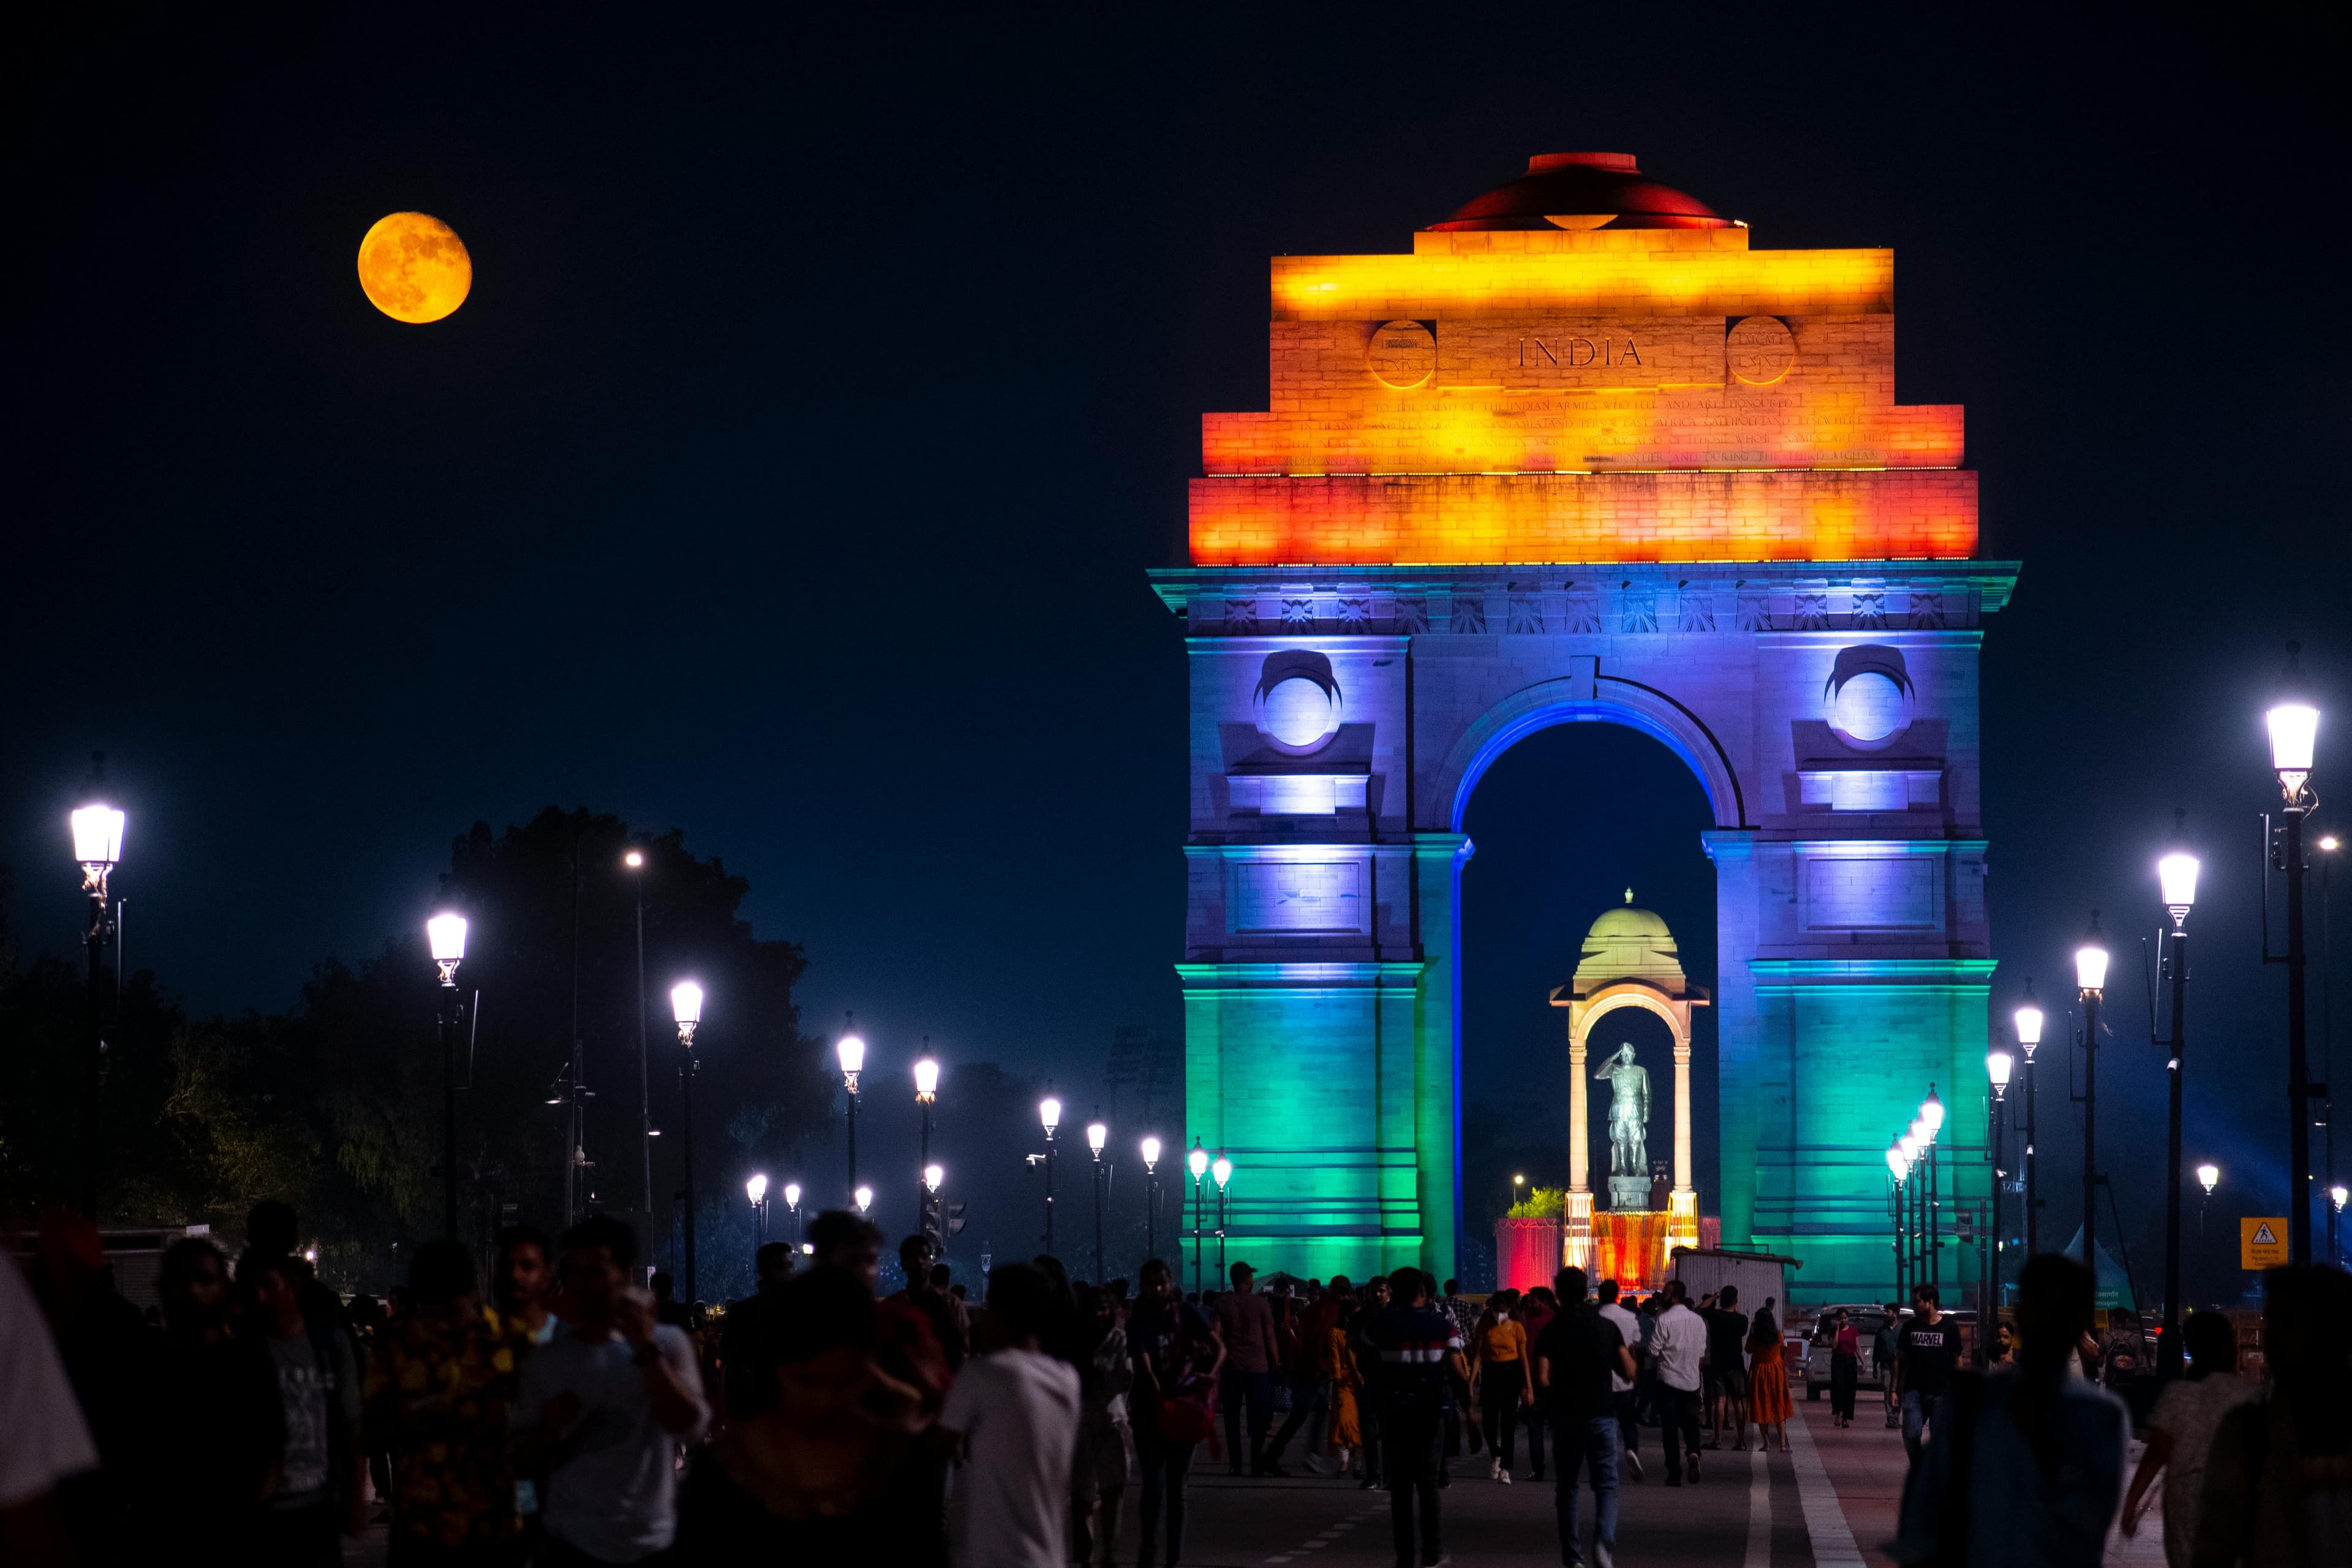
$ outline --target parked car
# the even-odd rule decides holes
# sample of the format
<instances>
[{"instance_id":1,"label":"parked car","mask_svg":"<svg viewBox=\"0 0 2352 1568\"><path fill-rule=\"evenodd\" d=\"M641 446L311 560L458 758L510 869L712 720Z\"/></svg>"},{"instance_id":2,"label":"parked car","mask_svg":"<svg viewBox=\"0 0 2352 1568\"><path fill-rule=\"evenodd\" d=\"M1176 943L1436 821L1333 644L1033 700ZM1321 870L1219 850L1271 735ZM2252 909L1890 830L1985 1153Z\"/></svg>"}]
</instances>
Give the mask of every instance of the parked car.
<instances>
[{"instance_id":1,"label":"parked car","mask_svg":"<svg viewBox=\"0 0 2352 1568\"><path fill-rule=\"evenodd\" d=\"M1874 1336L1890 1321L1883 1304L1828 1304L1817 1310L1815 1338L1810 1342L1804 1361L1806 1398L1817 1401L1830 1385L1832 1368L1831 1340L1820 1337L1841 1311L1856 1329L1860 1345L1858 1363L1858 1387L1883 1388L1885 1379L1874 1364L1871 1349Z\"/></svg>"}]
</instances>

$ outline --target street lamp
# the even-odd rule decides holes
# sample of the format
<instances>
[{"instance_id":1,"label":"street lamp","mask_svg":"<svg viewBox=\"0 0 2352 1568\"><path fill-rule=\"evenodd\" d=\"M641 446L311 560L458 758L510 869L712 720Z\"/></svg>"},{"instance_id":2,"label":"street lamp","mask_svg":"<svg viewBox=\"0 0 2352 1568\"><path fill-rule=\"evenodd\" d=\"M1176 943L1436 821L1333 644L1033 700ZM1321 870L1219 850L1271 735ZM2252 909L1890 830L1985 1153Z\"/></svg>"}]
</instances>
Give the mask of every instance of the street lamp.
<instances>
[{"instance_id":1,"label":"street lamp","mask_svg":"<svg viewBox=\"0 0 2352 1568\"><path fill-rule=\"evenodd\" d=\"M764 1174L755 1173L745 1182L747 1197L754 1211L757 1224L757 1240L764 1245L766 1229L768 1178Z\"/></svg>"},{"instance_id":2,"label":"street lamp","mask_svg":"<svg viewBox=\"0 0 2352 1568\"><path fill-rule=\"evenodd\" d=\"M801 1184L796 1182L787 1182L782 1188L783 1197L794 1224L795 1240L799 1239L800 1228L800 1207L803 1192Z\"/></svg>"},{"instance_id":3,"label":"street lamp","mask_svg":"<svg viewBox=\"0 0 2352 1568\"><path fill-rule=\"evenodd\" d=\"M1055 1254L1055 1183L1056 1147L1056 1132L1062 1110L1061 1101L1050 1095L1041 1100L1038 1108L1046 1144L1044 1161L1045 1178L1045 1251L1049 1256Z\"/></svg>"},{"instance_id":4,"label":"street lamp","mask_svg":"<svg viewBox=\"0 0 2352 1568\"><path fill-rule=\"evenodd\" d=\"M2025 1054L2026 1122L2023 1158L2026 1254L2030 1258L2038 1253L2039 1201L2036 1176L2036 1090L2035 1051L2042 1039L2045 1016L2033 997L2032 978L2027 977L2024 998L2012 1014L2017 1038Z\"/></svg>"},{"instance_id":5,"label":"street lamp","mask_svg":"<svg viewBox=\"0 0 2352 1568\"><path fill-rule=\"evenodd\" d=\"M1223 1288L1227 1279L1226 1248L1227 1187L1234 1172L1234 1162L1220 1153L1212 1163L1212 1173L1218 1190L1218 1214L1216 1229L1220 1253L1219 1267L1220 1289Z\"/></svg>"},{"instance_id":6,"label":"street lamp","mask_svg":"<svg viewBox=\"0 0 2352 1568\"><path fill-rule=\"evenodd\" d=\"M436 1016L444 1064L444 1240L456 1242L457 1235L456 1020L457 1002L455 976L465 953L468 926L465 916L445 910L426 921L429 952L437 970L440 990Z\"/></svg>"},{"instance_id":7,"label":"street lamp","mask_svg":"<svg viewBox=\"0 0 2352 1568\"><path fill-rule=\"evenodd\" d=\"M856 1188L852 1195L857 1211L862 1216L871 1208L873 1198L873 1190L870 1185L861 1185Z\"/></svg>"},{"instance_id":8,"label":"street lamp","mask_svg":"<svg viewBox=\"0 0 2352 1568\"><path fill-rule=\"evenodd\" d=\"M1890 1143L1885 1157L1891 1173L1890 1205L1894 1222L1895 1300L1902 1301L1906 1282L1904 1184L1907 1177L1911 1158L1900 1137Z\"/></svg>"},{"instance_id":9,"label":"street lamp","mask_svg":"<svg viewBox=\"0 0 2352 1568\"><path fill-rule=\"evenodd\" d=\"M1095 1276L1098 1285L1107 1279L1103 1226L1103 1190L1104 1168L1103 1154L1108 1132L1108 1125L1098 1119L1088 1123L1086 1131L1091 1159L1092 1193L1097 1259Z\"/></svg>"},{"instance_id":10,"label":"street lamp","mask_svg":"<svg viewBox=\"0 0 2352 1568\"><path fill-rule=\"evenodd\" d=\"M84 1060L84 1159L83 1211L93 1225L99 1222L99 1191L105 1157L103 1102L107 1002L104 952L118 932L109 889L109 878L121 861L126 815L107 801L103 752L92 752L92 770L84 786L84 803L69 814L75 857L83 873L83 888L89 902L86 946L87 1044Z\"/></svg>"},{"instance_id":11,"label":"street lamp","mask_svg":"<svg viewBox=\"0 0 2352 1568\"><path fill-rule=\"evenodd\" d=\"M2306 1265L2311 1256L2309 1108L2312 1092L2307 1057L2305 984L2304 826L2317 797L2306 787L2315 764L2316 730L2320 715L2299 666L2300 643L2287 642L2288 659L2274 702L2265 714L2273 769L2283 795L2284 869L2286 878L2287 965L2287 1032L2290 1110L2290 1263Z\"/></svg>"},{"instance_id":12,"label":"street lamp","mask_svg":"<svg viewBox=\"0 0 2352 1568\"><path fill-rule=\"evenodd\" d=\"M1156 1212L1157 1192L1156 1168L1162 1148L1161 1141L1156 1136L1148 1135L1140 1141L1139 1151L1146 1168L1147 1226L1146 1258L1156 1256Z\"/></svg>"},{"instance_id":13,"label":"street lamp","mask_svg":"<svg viewBox=\"0 0 2352 1568\"><path fill-rule=\"evenodd\" d=\"M2182 1136L2184 1082L2186 985L2188 971L2185 922L2195 900L2200 866L2197 856L2178 849L2162 857L2158 863L2160 896L2173 922L2162 965L2170 984L2170 1035L2167 1064L2168 1093L2164 1323L2158 1348L2159 1377L2169 1381L2182 1374L2184 1354L2180 1338ZM2186 813L2177 811L2175 828L2178 835Z\"/></svg>"},{"instance_id":14,"label":"street lamp","mask_svg":"<svg viewBox=\"0 0 2352 1568\"><path fill-rule=\"evenodd\" d=\"M651 1140L654 1135L650 1116L649 1064L644 936L646 855L642 848L632 847L623 856L623 865L630 872L635 896L635 926L636 958L636 1031L640 1074L640 1135L645 1221L649 1247L655 1215L653 1179L651 1170Z\"/></svg>"},{"instance_id":15,"label":"street lamp","mask_svg":"<svg viewBox=\"0 0 2352 1568\"><path fill-rule=\"evenodd\" d=\"M1924 1133L1922 1141L1927 1154L1927 1181L1924 1195L1930 1284L1940 1284L1939 1172L1936 1153L1940 1130L1945 1119L1945 1108L1931 1082L1928 1095L1921 1104L1918 1123Z\"/></svg>"},{"instance_id":16,"label":"street lamp","mask_svg":"<svg viewBox=\"0 0 2352 1568\"><path fill-rule=\"evenodd\" d=\"M1988 1154L1992 1174L1992 1189L1990 1216L1990 1243L1989 1254L1987 1302L1978 1315L1980 1325L1990 1325L1997 1317L2000 1301L2001 1195L2005 1173L2001 1164L2003 1144L2001 1122L2007 1089L2013 1077L2015 1059L2009 1050L1996 1046L1987 1052L1986 1068L1993 1096L1989 1116ZM1980 1334L1979 1342L1980 1362L1987 1339Z\"/></svg>"},{"instance_id":17,"label":"street lamp","mask_svg":"<svg viewBox=\"0 0 2352 1568\"><path fill-rule=\"evenodd\" d=\"M912 1070L920 1118L919 1166L929 1168L933 1110L940 1077L940 1063L927 1054L914 1062ZM919 1187L917 1234L925 1233L929 1215L929 1199Z\"/></svg>"},{"instance_id":18,"label":"street lamp","mask_svg":"<svg viewBox=\"0 0 2352 1568\"><path fill-rule=\"evenodd\" d=\"M2210 1198L2221 1175L2219 1165L2209 1162L2198 1165L2194 1171L2202 1189L2200 1211L2200 1254L2206 1250L2206 1218Z\"/></svg>"},{"instance_id":19,"label":"street lamp","mask_svg":"<svg viewBox=\"0 0 2352 1568\"><path fill-rule=\"evenodd\" d=\"M1194 1292L1197 1296L1202 1288L1203 1180L1210 1165L1210 1158L1196 1137L1196 1144L1187 1156L1187 1164L1194 1183L1192 1235L1194 1242Z\"/></svg>"},{"instance_id":20,"label":"street lamp","mask_svg":"<svg viewBox=\"0 0 2352 1568\"><path fill-rule=\"evenodd\" d=\"M854 1012L845 1013L845 1032L837 1042L836 1053L846 1092L846 1133L845 1145L848 1184L854 1191L857 1185L856 1146L856 1119L858 1101L858 1079L866 1058L866 1043L854 1031Z\"/></svg>"},{"instance_id":21,"label":"street lamp","mask_svg":"<svg viewBox=\"0 0 2352 1568\"><path fill-rule=\"evenodd\" d=\"M2074 955L2079 998L2084 1009L2084 1106L2083 1199L2083 1259L2096 1283L2096 1255L2094 1247L2095 1195L2097 1185L2095 1150L2095 1066L2097 1047L2098 1014L2110 957L2100 937L2097 910L2094 910L2085 940Z\"/></svg>"},{"instance_id":22,"label":"street lamp","mask_svg":"<svg viewBox=\"0 0 2352 1568\"><path fill-rule=\"evenodd\" d=\"M688 980L674 985L671 992L673 1015L682 1049L680 1078L682 1091L685 1219L684 1224L685 1300L689 1303L698 1299L694 1174L695 1171L691 1090L698 1065L692 1047L695 1034L702 1016L704 991L698 983Z\"/></svg>"},{"instance_id":23,"label":"street lamp","mask_svg":"<svg viewBox=\"0 0 2352 1568\"><path fill-rule=\"evenodd\" d=\"M1523 1173L1515 1173L1512 1178L1512 1190L1510 1208L1516 1210L1521 1200L1521 1191L1524 1187L1526 1179Z\"/></svg>"}]
</instances>

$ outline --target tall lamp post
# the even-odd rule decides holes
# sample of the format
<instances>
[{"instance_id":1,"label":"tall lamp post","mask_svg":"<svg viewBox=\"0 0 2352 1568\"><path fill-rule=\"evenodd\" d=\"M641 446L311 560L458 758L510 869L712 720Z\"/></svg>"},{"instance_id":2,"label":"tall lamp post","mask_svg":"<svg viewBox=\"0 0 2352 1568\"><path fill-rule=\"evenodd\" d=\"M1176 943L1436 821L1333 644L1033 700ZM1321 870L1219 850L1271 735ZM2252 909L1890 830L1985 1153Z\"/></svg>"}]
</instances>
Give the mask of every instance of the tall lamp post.
<instances>
[{"instance_id":1,"label":"tall lamp post","mask_svg":"<svg viewBox=\"0 0 2352 1568\"><path fill-rule=\"evenodd\" d=\"M801 1238L800 1209L803 1188L797 1182L787 1182L782 1188L782 1194L794 1227L793 1241L797 1244Z\"/></svg>"},{"instance_id":2,"label":"tall lamp post","mask_svg":"<svg viewBox=\"0 0 2352 1568\"><path fill-rule=\"evenodd\" d=\"M1091 1159L1092 1192L1096 1259L1095 1278L1097 1285L1107 1279L1103 1225L1103 1183L1105 1169L1103 1156L1108 1131L1107 1124L1097 1119L1088 1124L1086 1131Z\"/></svg>"},{"instance_id":3,"label":"tall lamp post","mask_svg":"<svg viewBox=\"0 0 2352 1568\"><path fill-rule=\"evenodd\" d=\"M1147 1236L1146 1255L1147 1260L1156 1255L1156 1213L1157 1193L1156 1166L1161 1152L1161 1141L1156 1136L1146 1136L1140 1142L1139 1150L1145 1167Z\"/></svg>"},{"instance_id":4,"label":"tall lamp post","mask_svg":"<svg viewBox=\"0 0 2352 1568\"><path fill-rule=\"evenodd\" d=\"M83 1173L82 1211L93 1225L99 1223L100 1185L106 1159L105 1117L103 1113L106 1003L105 951L117 934L109 888L110 874L120 864L126 815L104 800L103 752L93 752L91 774L85 785L85 803L69 814L70 829L89 904L86 935L88 1037L84 1067Z\"/></svg>"},{"instance_id":5,"label":"tall lamp post","mask_svg":"<svg viewBox=\"0 0 2352 1568\"><path fill-rule=\"evenodd\" d=\"M1062 1106L1059 1100L1049 1095L1039 1103L1039 1116L1045 1132L1046 1146L1044 1161L1045 1182L1045 1250L1049 1255L1055 1255L1055 1180L1057 1148L1056 1134Z\"/></svg>"},{"instance_id":6,"label":"tall lamp post","mask_svg":"<svg viewBox=\"0 0 2352 1568\"><path fill-rule=\"evenodd\" d=\"M2195 1173L2202 1189L2200 1209L2200 1256L2206 1252L2206 1222L2210 1200L2221 1175L2219 1165L2209 1162L2196 1166Z\"/></svg>"},{"instance_id":7,"label":"tall lamp post","mask_svg":"<svg viewBox=\"0 0 2352 1568\"><path fill-rule=\"evenodd\" d=\"M1991 1240L1989 1254L1987 1304L1979 1310L1979 1359L1981 1365L1992 1324L1997 1320L2000 1303L2002 1229L2000 1216L2002 1187L2006 1174L2002 1167L2003 1140L2001 1123L2007 1089L2012 1077L2016 1058L2007 1050L1997 1046L1986 1054L1987 1073L1993 1095L1989 1112L1989 1162L1991 1167L1992 1187L1990 1223Z\"/></svg>"},{"instance_id":8,"label":"tall lamp post","mask_svg":"<svg viewBox=\"0 0 2352 1568\"><path fill-rule=\"evenodd\" d=\"M429 951L438 972L440 993L436 1016L444 1065L444 1241L457 1240L456 1022L457 1003L455 976L466 949L467 922L464 916L446 911L430 918L426 923Z\"/></svg>"},{"instance_id":9,"label":"tall lamp post","mask_svg":"<svg viewBox=\"0 0 2352 1568\"><path fill-rule=\"evenodd\" d=\"M624 867L631 872L635 893L636 977L636 1031L640 1074L640 1135L645 1221L648 1248L655 1219L654 1191L651 1165L652 1124L650 1115L649 1076L644 937L645 895L643 872L647 859L642 848L632 847L623 855Z\"/></svg>"},{"instance_id":10,"label":"tall lamp post","mask_svg":"<svg viewBox=\"0 0 2352 1568\"><path fill-rule=\"evenodd\" d=\"M1916 1120L1897 1139L1897 1147L1904 1159L1900 1230L1903 1238L1904 1264L1897 1300L1898 1305L1907 1300L1907 1289L1924 1280L1924 1259L1919 1251L1920 1194L1924 1186L1924 1173L1920 1168L1926 1152Z\"/></svg>"},{"instance_id":11,"label":"tall lamp post","mask_svg":"<svg viewBox=\"0 0 2352 1568\"><path fill-rule=\"evenodd\" d=\"M940 1076L940 1066L936 1059L926 1055L913 1065L913 1075L920 1118L919 1167L927 1169L930 1166L929 1152L933 1110ZM936 1182L928 1184L919 1184L919 1207L917 1234L924 1234L929 1216L929 1192L936 1189Z\"/></svg>"},{"instance_id":12,"label":"tall lamp post","mask_svg":"<svg viewBox=\"0 0 2352 1568\"><path fill-rule=\"evenodd\" d=\"M1936 1151L1945 1116L1945 1108L1931 1082L1928 1095L1921 1104L1919 1116L1928 1156L1928 1178L1926 1197L1927 1207L1927 1233L1929 1250L1929 1283L1940 1286L1940 1197Z\"/></svg>"},{"instance_id":13,"label":"tall lamp post","mask_svg":"<svg viewBox=\"0 0 2352 1568\"><path fill-rule=\"evenodd\" d=\"M2100 939L2097 910L2093 910L2089 933L2074 956L2079 997L2084 1010L2084 1112L2083 1194L2083 1261L2093 1275L2095 1300L2097 1263L2094 1245L2095 1196L2098 1178L2095 1153L2095 1068L2099 1009L2110 956Z\"/></svg>"},{"instance_id":14,"label":"tall lamp post","mask_svg":"<svg viewBox=\"0 0 2352 1568\"><path fill-rule=\"evenodd\" d=\"M2195 900L2200 867L2198 858L2183 850L2163 856L2158 865L2161 896L2173 922L2163 964L2170 985L2170 1036L2168 1063L2168 1089L2164 1325L2158 1348L2159 1378L2169 1381L2182 1375L2183 1350L2180 1340L2182 1136L2184 1081L2186 984L2188 974L2185 921Z\"/></svg>"},{"instance_id":15,"label":"tall lamp post","mask_svg":"<svg viewBox=\"0 0 2352 1568\"><path fill-rule=\"evenodd\" d=\"M691 1089L698 1067L692 1042L702 1016L704 994L701 985L687 980L673 986L671 993L673 1015L682 1049L681 1068L685 1215L683 1237L684 1247L685 1299L689 1304L698 1299L697 1282L695 1170Z\"/></svg>"},{"instance_id":16,"label":"tall lamp post","mask_svg":"<svg viewBox=\"0 0 2352 1568\"><path fill-rule=\"evenodd\" d=\"M761 1173L755 1173L746 1181L746 1194L755 1216L757 1243L763 1245L766 1239L768 1177Z\"/></svg>"},{"instance_id":17,"label":"tall lamp post","mask_svg":"<svg viewBox=\"0 0 2352 1568\"><path fill-rule=\"evenodd\" d=\"M1894 1299L1898 1303L1903 1300L1906 1283L1905 1262L1904 1187L1909 1166L1909 1160L1899 1138L1890 1143L1885 1157L1892 1179L1890 1190L1890 1208L1893 1220Z\"/></svg>"},{"instance_id":18,"label":"tall lamp post","mask_svg":"<svg viewBox=\"0 0 2352 1568\"><path fill-rule=\"evenodd\" d=\"M2040 1207L2036 1177L2036 1089L2035 1052L2042 1039L2045 1016L2033 998L2032 978L2028 976L2023 1002L2014 1010L2013 1019L2018 1041L2025 1055L2026 1120L2023 1155L2025 1224L2025 1249L2029 1258L2038 1253L2038 1226Z\"/></svg>"},{"instance_id":19,"label":"tall lamp post","mask_svg":"<svg viewBox=\"0 0 2352 1568\"><path fill-rule=\"evenodd\" d=\"M937 1163L926 1163L921 1177L924 1191L925 1226L919 1228L919 1233L930 1237L936 1245L938 1256L944 1256L947 1226L944 1215L938 1212L938 1195L944 1181L944 1167Z\"/></svg>"},{"instance_id":20,"label":"tall lamp post","mask_svg":"<svg viewBox=\"0 0 2352 1568\"><path fill-rule=\"evenodd\" d=\"M1218 1204L1216 1231L1219 1243L1219 1268L1220 1289L1223 1288L1228 1277L1226 1257L1227 1189L1234 1172L1234 1163L1221 1152L1212 1163L1212 1173L1218 1190Z\"/></svg>"},{"instance_id":21,"label":"tall lamp post","mask_svg":"<svg viewBox=\"0 0 2352 1568\"><path fill-rule=\"evenodd\" d=\"M836 1053L846 1092L846 1132L845 1142L847 1185L854 1193L857 1188L856 1131L859 1076L863 1068L866 1054L865 1041L849 1027L836 1043ZM854 1026L854 1013L845 1014L845 1023Z\"/></svg>"},{"instance_id":22,"label":"tall lamp post","mask_svg":"<svg viewBox=\"0 0 2352 1568\"><path fill-rule=\"evenodd\" d=\"M1195 1296L1201 1291L1203 1240L1202 1213L1203 1202L1203 1181L1210 1165L1210 1158L1196 1135L1196 1144L1187 1156L1187 1164L1194 1184L1192 1236L1194 1243L1193 1274Z\"/></svg>"},{"instance_id":23,"label":"tall lamp post","mask_svg":"<svg viewBox=\"0 0 2352 1568\"><path fill-rule=\"evenodd\" d=\"M2331 1186L2328 1190L2331 1205L2329 1222L2331 1266L2342 1268L2342 1257L2336 1246L2338 1222L2348 1199L2352 1199L2352 1189L2339 1184Z\"/></svg>"},{"instance_id":24,"label":"tall lamp post","mask_svg":"<svg viewBox=\"0 0 2352 1568\"><path fill-rule=\"evenodd\" d=\"M2310 1101L2315 1090L2308 1071L2305 984L2304 826L2317 799L2307 784L2314 768L2318 712L2299 667L2299 643L2290 641L2277 700L2266 713L2273 765L2283 794L2284 859L2287 931L2287 1034L2290 1111L2290 1262L2305 1265L2311 1259Z\"/></svg>"}]
</instances>

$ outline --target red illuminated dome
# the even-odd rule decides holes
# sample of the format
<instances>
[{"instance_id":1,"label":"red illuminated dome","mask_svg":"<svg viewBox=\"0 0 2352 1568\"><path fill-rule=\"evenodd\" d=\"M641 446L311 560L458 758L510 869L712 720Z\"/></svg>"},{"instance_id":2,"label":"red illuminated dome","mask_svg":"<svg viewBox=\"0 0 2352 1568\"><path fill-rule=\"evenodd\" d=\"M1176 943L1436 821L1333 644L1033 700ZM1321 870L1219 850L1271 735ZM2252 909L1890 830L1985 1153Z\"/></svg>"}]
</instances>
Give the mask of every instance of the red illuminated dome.
<instances>
[{"instance_id":1,"label":"red illuminated dome","mask_svg":"<svg viewBox=\"0 0 2352 1568\"><path fill-rule=\"evenodd\" d=\"M1528 230L1535 229L1728 228L1736 226L1688 195L1643 176L1633 155L1610 153L1569 153L1535 155L1524 176L1469 202L1444 221L1429 226L1432 231Z\"/></svg>"}]
</instances>

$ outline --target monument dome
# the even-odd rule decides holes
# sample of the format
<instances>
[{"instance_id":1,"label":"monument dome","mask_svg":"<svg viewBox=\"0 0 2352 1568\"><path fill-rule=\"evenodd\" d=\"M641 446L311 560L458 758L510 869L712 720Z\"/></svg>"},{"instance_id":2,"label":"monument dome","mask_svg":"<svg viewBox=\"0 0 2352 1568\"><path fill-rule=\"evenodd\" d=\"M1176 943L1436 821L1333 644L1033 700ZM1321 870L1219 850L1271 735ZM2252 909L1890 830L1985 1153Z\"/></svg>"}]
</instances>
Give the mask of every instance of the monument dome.
<instances>
[{"instance_id":1,"label":"monument dome","mask_svg":"<svg viewBox=\"0 0 2352 1568\"><path fill-rule=\"evenodd\" d=\"M1429 226L1429 232L1561 229L1727 228L1738 226L1690 195L1643 175L1633 154L1611 153L1562 153L1535 155L1523 176L1472 200L1444 220Z\"/></svg>"},{"instance_id":2,"label":"monument dome","mask_svg":"<svg viewBox=\"0 0 2352 1568\"><path fill-rule=\"evenodd\" d=\"M1632 905L1632 889L1626 889L1626 904L1605 910L1588 929L1571 987L1573 994L1589 995L1598 987L1616 981L1631 979L1651 982L1672 994L1681 992L1685 980L1676 943L1664 920L1655 912Z\"/></svg>"}]
</instances>

